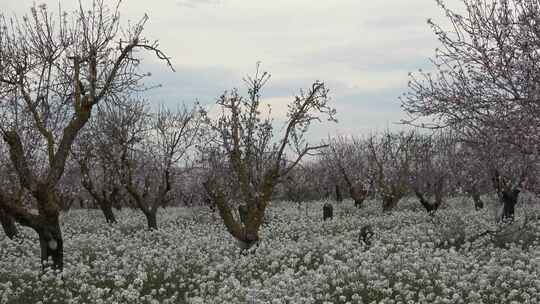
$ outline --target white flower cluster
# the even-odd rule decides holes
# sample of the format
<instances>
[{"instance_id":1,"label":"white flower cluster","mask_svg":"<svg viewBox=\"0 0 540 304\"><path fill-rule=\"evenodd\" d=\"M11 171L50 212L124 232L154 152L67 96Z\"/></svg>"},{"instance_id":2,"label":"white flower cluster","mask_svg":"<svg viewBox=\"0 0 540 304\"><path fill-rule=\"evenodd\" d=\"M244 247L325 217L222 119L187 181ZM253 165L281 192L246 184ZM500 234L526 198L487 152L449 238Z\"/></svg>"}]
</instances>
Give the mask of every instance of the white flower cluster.
<instances>
[{"instance_id":1,"label":"white flower cluster","mask_svg":"<svg viewBox=\"0 0 540 304\"><path fill-rule=\"evenodd\" d=\"M463 207L457 199L451 206L440 211L433 217L415 209L414 204L403 203L401 209L389 215L378 212L379 203L370 202L366 208L359 210L350 207L351 201L336 206L334 220L322 222L322 202L306 203L308 210L298 209L294 204L274 203L269 210L271 221L262 228L260 245L250 254L242 254L220 222L213 222L204 209L171 208L159 214L160 230L151 232L145 230L145 220L135 211L124 210L117 215L121 222L111 227L103 221L98 211L72 211L62 217L65 242L65 270L61 276L50 273L41 274L37 238L31 230L21 228L22 238L12 242L0 234L0 303L280 303L540 303L540 223L529 221L527 231L531 237L516 239L516 244L502 243L489 235L474 237L483 231L493 228L493 213L489 210L474 212L471 207ZM373 242L369 247L359 240L359 229L368 224L374 228ZM540 215L540 207L526 206L529 218ZM519 208L516 219L524 218L525 210Z\"/></svg>"}]
</instances>

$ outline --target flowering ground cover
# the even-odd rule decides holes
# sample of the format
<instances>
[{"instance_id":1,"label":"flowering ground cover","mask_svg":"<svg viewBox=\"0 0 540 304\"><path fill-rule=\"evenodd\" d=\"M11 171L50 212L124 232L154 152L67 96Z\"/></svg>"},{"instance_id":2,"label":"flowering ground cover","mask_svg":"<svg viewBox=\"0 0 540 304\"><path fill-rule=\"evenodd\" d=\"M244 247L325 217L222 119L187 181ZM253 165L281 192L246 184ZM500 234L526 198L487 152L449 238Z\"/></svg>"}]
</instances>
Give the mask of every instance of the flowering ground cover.
<instances>
[{"instance_id":1,"label":"flowering ground cover","mask_svg":"<svg viewBox=\"0 0 540 304\"><path fill-rule=\"evenodd\" d=\"M485 231L496 231L493 207L476 212L468 200L456 197L433 217L426 214L415 200L402 202L396 212L385 214L380 213L380 202L369 201L364 209L354 209L348 200L334 207L334 220L322 222L322 202L305 203L301 206L285 202L276 202L269 208L267 222L261 233L262 241L253 253L242 254L217 217L213 218L207 209L172 208L159 211L159 231L147 231L144 218L138 212L125 209L118 213L119 223L110 227L98 211L74 210L62 216L65 241L65 270L61 276L41 272L36 235L32 230L22 229L22 238L13 242L0 233L0 303L404 303L540 303L540 207L534 204L518 207L515 224L495 233L480 234ZM374 235L370 247L359 240L359 230L366 225L371 225Z\"/></svg>"}]
</instances>

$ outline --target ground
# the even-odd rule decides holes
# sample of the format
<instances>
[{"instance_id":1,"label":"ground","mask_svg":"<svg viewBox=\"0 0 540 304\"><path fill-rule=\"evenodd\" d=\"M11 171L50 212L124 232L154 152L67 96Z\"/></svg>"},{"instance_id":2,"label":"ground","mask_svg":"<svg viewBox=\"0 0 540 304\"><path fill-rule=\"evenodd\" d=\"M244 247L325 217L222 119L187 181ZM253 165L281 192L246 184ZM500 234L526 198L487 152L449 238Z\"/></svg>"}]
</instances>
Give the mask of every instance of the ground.
<instances>
[{"instance_id":1,"label":"ground","mask_svg":"<svg viewBox=\"0 0 540 304\"><path fill-rule=\"evenodd\" d=\"M356 210L350 200L334 206L334 220L322 222L322 202L302 203L274 202L269 209L268 220L261 233L262 241L253 253L243 255L217 218L214 222L207 208L171 208L158 212L159 231L146 231L143 215L126 208L117 214L120 223L108 226L99 211L73 210L62 216L65 242L65 271L61 277L49 273L41 274L36 235L30 230L22 229L22 238L14 242L0 234L0 303L296 303L540 303L540 220L540 207L530 203L518 205L515 224L507 229L511 234L487 234L478 238L480 232L498 229L494 224L495 208L491 205L479 212L473 211L473 203L465 198L450 198L444 209L432 217L422 211L419 203L412 199L400 203L399 209L390 214L381 214L379 201L368 201L364 209ZM374 235L371 247L358 240L360 229L369 223L373 227ZM519 240L517 244L508 244L509 236Z\"/></svg>"}]
</instances>

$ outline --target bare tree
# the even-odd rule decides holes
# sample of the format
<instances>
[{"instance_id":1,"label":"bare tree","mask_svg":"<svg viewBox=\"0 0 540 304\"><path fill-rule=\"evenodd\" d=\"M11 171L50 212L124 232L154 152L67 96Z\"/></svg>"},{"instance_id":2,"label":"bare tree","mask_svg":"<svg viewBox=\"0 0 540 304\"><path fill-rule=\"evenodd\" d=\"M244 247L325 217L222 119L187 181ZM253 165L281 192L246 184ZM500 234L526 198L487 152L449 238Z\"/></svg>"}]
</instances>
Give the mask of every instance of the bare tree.
<instances>
[{"instance_id":1,"label":"bare tree","mask_svg":"<svg viewBox=\"0 0 540 304\"><path fill-rule=\"evenodd\" d=\"M443 202L444 197L452 190L454 190L455 180L452 175L452 168L458 167L457 150L457 143L453 133L442 132L438 132L430 135L417 134L412 145L412 157L410 175L410 185L415 195L428 213L433 214L437 211Z\"/></svg>"},{"instance_id":2,"label":"bare tree","mask_svg":"<svg viewBox=\"0 0 540 304\"><path fill-rule=\"evenodd\" d=\"M370 187L373 183L372 177L369 173L367 141L354 137L348 139L344 137L337 137L328 140L329 148L321 161L327 162L336 172L336 175L341 177L344 180L351 198L353 199L355 207L360 208L365 200L368 196Z\"/></svg>"},{"instance_id":3,"label":"bare tree","mask_svg":"<svg viewBox=\"0 0 540 304\"><path fill-rule=\"evenodd\" d=\"M484 208L485 204L481 197L481 195L488 193L492 189L489 183L489 179L486 170L486 165L484 157L477 152L479 150L463 142L458 142L456 145L456 157L459 161L455 162L452 166L447 167L449 171L456 183L457 190L460 190L468 195L473 201L475 209L479 210Z\"/></svg>"},{"instance_id":4,"label":"bare tree","mask_svg":"<svg viewBox=\"0 0 540 304\"><path fill-rule=\"evenodd\" d=\"M133 121L129 119L129 115L125 115L127 107L137 108L138 104L134 101L124 106L119 106L118 103L105 103L98 106L96 110L96 114L90 121L87 128L80 134L73 150L73 155L77 162L80 174L80 183L104 214L105 219L107 223L113 224L117 222L116 216L113 211L114 206L119 206L122 193L123 186L120 180L120 172L122 167L121 160L122 150L123 152L122 140L128 134L126 128L135 126L132 125L125 127L125 125Z\"/></svg>"},{"instance_id":5,"label":"bare tree","mask_svg":"<svg viewBox=\"0 0 540 304\"><path fill-rule=\"evenodd\" d=\"M248 98L242 97L237 90L224 93L218 100L217 104L222 111L218 118L209 123L216 134L214 144L207 149L206 158L215 174L209 177L206 187L212 199L218 207L220 215L229 233L246 247L250 247L259 240L259 229L263 222L264 215L276 184L292 170L296 167L303 157L323 147L309 145L304 138L312 122L319 121L323 115L334 121L335 111L328 104L328 90L322 82L317 81L307 90L302 90L289 105L287 120L278 139L275 139L277 132L273 127L273 120L269 117L264 117L261 108L261 91L270 77L268 73L259 71L258 67L254 76L245 78L248 89ZM243 205L247 205L247 217L245 223L234 217L231 201L236 194ZM296 153L296 157L290 161L285 155L288 148ZM238 191L230 191L231 184L238 187Z\"/></svg>"},{"instance_id":6,"label":"bare tree","mask_svg":"<svg viewBox=\"0 0 540 304\"><path fill-rule=\"evenodd\" d=\"M201 134L204 113L196 104L191 110L184 106L174 111L162 107L157 113L150 114L146 122L146 128L141 134L141 140L128 147L128 152L123 159L123 170L125 187L135 204L143 213L147 219L148 229L158 229L156 216L158 208L166 206L171 198L170 193L174 180L183 170L191 166L190 154L197 143Z\"/></svg>"},{"instance_id":7,"label":"bare tree","mask_svg":"<svg viewBox=\"0 0 540 304\"><path fill-rule=\"evenodd\" d=\"M30 14L20 19L0 17L0 76L0 90L5 97L0 104L2 117L0 128L4 140L9 147L10 159L17 174L21 186L31 194L37 205L37 214L25 208L20 204L7 201L0 202L3 210L21 224L33 228L39 236L43 266L52 258L52 267L60 271L63 267L63 240L59 221L60 203L57 186L64 172L71 147L78 134L90 118L94 107L99 103L116 94L140 88L140 80L147 75L138 73L139 60L134 51L140 49L153 52L160 58L168 62L168 58L158 49L157 43L148 42L142 35L147 16L125 28L120 26L119 7L109 8L100 0L94 0L89 9L82 7L72 13L66 13L56 16L43 5L33 7ZM25 138L34 138L38 148L29 156L30 148Z\"/></svg>"},{"instance_id":8,"label":"bare tree","mask_svg":"<svg viewBox=\"0 0 540 304\"><path fill-rule=\"evenodd\" d=\"M413 154L412 149L415 136L415 131L394 133L388 131L378 136L374 135L367 139L367 145L369 153L370 174L374 176L374 183L377 193L382 197L382 210L386 212L393 210L401 198L402 198L409 192L409 179Z\"/></svg>"}]
</instances>

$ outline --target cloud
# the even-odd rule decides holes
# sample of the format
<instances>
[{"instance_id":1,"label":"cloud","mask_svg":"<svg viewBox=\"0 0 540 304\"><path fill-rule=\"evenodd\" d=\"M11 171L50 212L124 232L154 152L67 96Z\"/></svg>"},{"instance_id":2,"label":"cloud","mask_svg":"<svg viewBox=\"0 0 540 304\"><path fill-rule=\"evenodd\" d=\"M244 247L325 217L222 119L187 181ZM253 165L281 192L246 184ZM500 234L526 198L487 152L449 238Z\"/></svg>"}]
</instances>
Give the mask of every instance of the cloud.
<instances>
[{"instance_id":1,"label":"cloud","mask_svg":"<svg viewBox=\"0 0 540 304\"><path fill-rule=\"evenodd\" d=\"M184 7L193 8L194 8L201 5L218 5L223 1L219 0L179 0L178 2L177 0L177 5Z\"/></svg>"},{"instance_id":2,"label":"cloud","mask_svg":"<svg viewBox=\"0 0 540 304\"><path fill-rule=\"evenodd\" d=\"M245 93L242 77L253 72L257 61L262 61L262 69L273 74L263 93L263 98L273 105L273 115L283 119L287 103L302 88L308 88L314 80L325 81L338 112L339 124L327 124L313 127L313 137L323 137L329 132L361 133L371 129L393 128L403 114L397 97L407 90L408 72L421 68L430 70L429 58L439 43L425 20L431 18L444 25L446 18L435 1L417 0L390 0L368 1L347 0L333 1L295 0L252 1L242 0L190 0L156 1L130 0L121 6L123 25L129 20L137 20L146 13L151 16L144 33L149 40L159 39L160 46L167 55L171 56L177 72L173 74L153 56L145 56L143 71L153 72L149 84L163 84L160 88L148 92L147 96L154 103L174 104L180 102L190 103L197 100L206 105L214 104L217 97L226 90L236 87ZM34 0L1 0L0 9L5 12L27 13ZM446 0L446 5L451 8L461 8L460 0ZM58 6L58 0L40 0L52 8ZM78 2L65 0L62 7L73 6ZM110 5L117 0L104 0Z\"/></svg>"}]
</instances>

